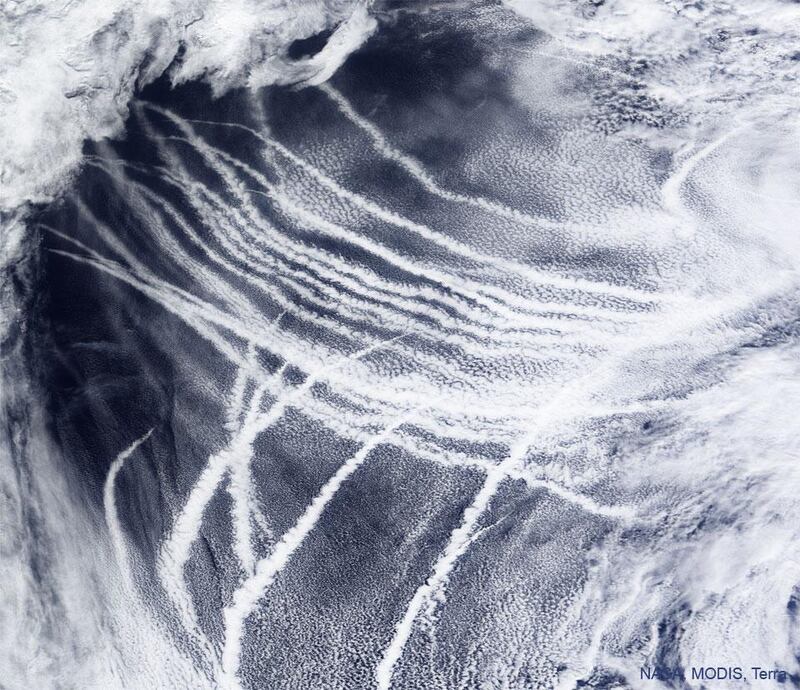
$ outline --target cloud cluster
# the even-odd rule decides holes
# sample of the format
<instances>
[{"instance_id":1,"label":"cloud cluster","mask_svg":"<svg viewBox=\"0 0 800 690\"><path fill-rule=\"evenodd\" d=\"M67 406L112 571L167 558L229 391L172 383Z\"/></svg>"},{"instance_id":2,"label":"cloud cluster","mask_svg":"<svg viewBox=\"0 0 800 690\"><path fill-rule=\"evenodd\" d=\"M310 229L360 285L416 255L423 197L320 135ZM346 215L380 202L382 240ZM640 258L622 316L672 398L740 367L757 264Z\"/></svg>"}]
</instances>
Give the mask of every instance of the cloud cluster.
<instances>
[{"instance_id":1,"label":"cloud cluster","mask_svg":"<svg viewBox=\"0 0 800 690\"><path fill-rule=\"evenodd\" d=\"M681 110L700 130L722 116L742 117L742 108L755 117L767 115L771 121L795 113L800 83L800 14L795 3L778 0L754 0L746 4L717 0L702 3L686 0L507 0L507 5L553 37L563 46L565 55L581 55L596 59L601 66L646 85L648 93L664 107Z\"/></svg>"},{"instance_id":2,"label":"cloud cluster","mask_svg":"<svg viewBox=\"0 0 800 690\"><path fill-rule=\"evenodd\" d=\"M0 48L0 138L4 143L0 156L0 210L8 211L26 203L45 201L60 190L79 160L83 140L113 135L121 130L134 91L168 71L173 84L197 79L207 81L217 94L236 86L262 86L270 83L317 82L326 79L375 27L361 0L315 0L298 4L277 1L219 0L87 0L57 4L34 0L15 0L0 7L0 32L5 37ZM287 49L293 41L335 28L326 46L317 55L297 61L287 58Z\"/></svg>"}]
</instances>

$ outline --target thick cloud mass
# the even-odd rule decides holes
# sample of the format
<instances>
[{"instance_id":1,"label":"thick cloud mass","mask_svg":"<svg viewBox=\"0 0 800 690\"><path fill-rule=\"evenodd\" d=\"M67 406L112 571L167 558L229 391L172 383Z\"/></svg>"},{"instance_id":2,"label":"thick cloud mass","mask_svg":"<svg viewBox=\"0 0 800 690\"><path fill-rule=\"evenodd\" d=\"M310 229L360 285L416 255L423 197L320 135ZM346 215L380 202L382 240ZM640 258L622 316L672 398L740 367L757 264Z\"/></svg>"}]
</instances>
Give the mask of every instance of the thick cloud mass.
<instances>
[{"instance_id":1,"label":"thick cloud mass","mask_svg":"<svg viewBox=\"0 0 800 690\"><path fill-rule=\"evenodd\" d=\"M700 128L716 124L719 116L742 118L742 105L747 112L767 116L771 121L795 115L800 86L800 14L796 3L783 0L752 0L748 2L669 0L507 0L506 4L557 40L547 48L569 59L584 58L648 86L648 92L662 107L679 110L687 119Z\"/></svg>"},{"instance_id":2,"label":"thick cloud mass","mask_svg":"<svg viewBox=\"0 0 800 690\"><path fill-rule=\"evenodd\" d=\"M201 79L209 82L218 94L234 86L251 86L326 78L374 28L363 2L356 0L320 0L289 4L279 1L231 0L223 2L212 0L89 0L61 3L22 0L4 4L0 11L0 141L0 209L11 209L23 203L46 200L59 190L78 161L83 140L110 136L120 131L132 93L170 69L173 83ZM298 62L287 59L286 50L292 42L338 26L322 53Z\"/></svg>"}]
</instances>

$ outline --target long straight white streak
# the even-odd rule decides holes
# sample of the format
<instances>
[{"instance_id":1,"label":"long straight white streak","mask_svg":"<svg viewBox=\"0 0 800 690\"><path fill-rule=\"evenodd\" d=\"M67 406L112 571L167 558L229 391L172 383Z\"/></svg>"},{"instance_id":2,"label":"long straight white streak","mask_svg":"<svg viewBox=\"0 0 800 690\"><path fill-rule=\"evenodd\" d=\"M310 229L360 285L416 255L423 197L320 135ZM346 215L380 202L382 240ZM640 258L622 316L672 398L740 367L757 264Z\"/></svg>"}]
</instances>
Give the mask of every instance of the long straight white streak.
<instances>
[{"instance_id":1,"label":"long straight white streak","mask_svg":"<svg viewBox=\"0 0 800 690\"><path fill-rule=\"evenodd\" d=\"M413 630L414 623L425 607L428 618L432 618L436 604L444 602L444 591L453 569L474 540L478 521L488 508L500 485L506 478L523 478L533 487L546 489L563 499L576 504L589 512L606 517L630 518L634 515L624 508L601 506L590 498L571 491L552 482L525 476L518 468L532 444L552 414L557 414L562 405L574 403L574 396L585 396L589 390L602 384L605 375L609 374L613 361L621 361L621 353L615 353L614 359L605 362L602 370L598 370L595 376L584 376L573 381L543 406L537 419L530 421L528 430L509 445L508 456L502 462L487 469L484 483L463 515L461 523L451 534L447 545L437 560L429 577L415 592L402 617L395 626L394 634L375 671L376 686L378 690L390 690L394 668L401 657Z\"/></svg>"},{"instance_id":2,"label":"long straight white streak","mask_svg":"<svg viewBox=\"0 0 800 690\"><path fill-rule=\"evenodd\" d=\"M486 256L466 245L385 209L344 188L285 147L248 127L234 123L208 122L212 124L236 127L247 131L294 163L339 197L360 207L383 221L415 233L448 251L479 263L489 263L508 272L514 272L539 283L563 289L612 294L618 297L651 303L661 299L658 295L624 287L552 275L525 265L514 266L506 260ZM471 299L482 301L484 293L494 299L486 306L491 306L495 300L501 304L513 306L524 313L534 309L571 314L589 314L593 316L625 320L629 316L624 312L599 308L540 301L529 295L522 297L503 289L484 284L475 284L463 277L435 271L435 277L428 278L462 292L467 290ZM206 142L196 134L188 121L165 109L147 104L147 107L165 116L177 126L198 150L222 158L257 180L270 197L276 189L263 175L245 163ZM399 255L383 246L370 241L372 253L376 253L376 246L382 249L381 257L398 265ZM419 262L403 260L402 269L421 276ZM431 267L426 267L429 272L434 271Z\"/></svg>"},{"instance_id":3,"label":"long straight white streak","mask_svg":"<svg viewBox=\"0 0 800 690\"><path fill-rule=\"evenodd\" d=\"M463 513L461 523L451 534L447 545L437 560L429 577L415 592L407 607L403 616L396 624L392 639L375 671L375 679L377 690L389 690L395 665L399 660L412 631L414 622L421 611L441 589L448 579L453 568L470 543L480 517L484 513L501 482L506 476L506 467L501 464L488 469L483 485L474 498L472 503Z\"/></svg>"},{"instance_id":4,"label":"long straight white streak","mask_svg":"<svg viewBox=\"0 0 800 690\"><path fill-rule=\"evenodd\" d=\"M249 270L244 271L203 245L202 249L212 261L245 280L261 291L270 294L264 281L257 279L257 276L274 278L285 284L309 301L324 307L330 307L330 302L319 298L303 284L311 281L316 291L340 300L342 295L331 287L331 282L342 279L337 273L330 273L328 281L314 279L310 268L303 271L290 269L286 262L281 262L269 255L255 255L251 243L237 235L247 231L248 237L263 245L265 238L275 239L280 231L259 217L255 209L246 208L247 218L236 208L227 203L205 185L189 178L185 169L175 156L170 156L171 167L177 168L179 177L173 177L174 170L161 175L184 192L188 201L211 230L216 226L222 226L223 232L215 231L215 238L235 259L245 264ZM301 247L300 243L293 243L287 238L280 243L282 252L289 259L303 263L303 258L307 261L310 248L304 247L299 251L291 246ZM265 231L265 237L257 236L247 227L252 223ZM133 184L151 199L155 199L155 194L135 182ZM216 209L198 198L198 194L208 197ZM185 229L185 222L179 221L173 208L169 214ZM274 270L266 273L260 264L265 264ZM314 270L320 272L318 262L313 261ZM234 220L229 222L224 215L231 215ZM165 202L161 202L166 209L171 207ZM311 258L320 259L322 253Z\"/></svg>"},{"instance_id":5,"label":"long straight white streak","mask_svg":"<svg viewBox=\"0 0 800 690\"><path fill-rule=\"evenodd\" d=\"M254 501L251 481L250 463L249 461L231 464L228 479L228 490L231 500L231 522L233 537L233 549L238 558L243 571L248 574L252 572L255 561L255 557L252 545L251 511ZM260 390L258 395L254 394L251 403L255 405L260 404Z\"/></svg>"},{"instance_id":6,"label":"long straight white streak","mask_svg":"<svg viewBox=\"0 0 800 690\"><path fill-rule=\"evenodd\" d=\"M538 283L562 289L605 294L631 300L652 302L660 300L660 295L622 286L574 278L569 278L540 271L533 266L482 253L469 245L435 231L422 224L403 217L346 188L280 143L247 126L237 123L197 120L186 120L214 125L232 127L247 131L298 167L342 200L351 203L386 223L408 230L452 253L480 264L490 265L507 273L515 274ZM425 188L441 197L480 206L487 210L492 202L476 203L478 199L445 191L435 186L430 177L416 164L417 169L424 178L414 172L414 177L424 182ZM543 220L525 216L518 211L495 204L496 209L504 209L518 221L527 218L526 224L534 223L541 226ZM561 309L565 308L557 303L542 303L542 308ZM338 93L326 84L319 88L327 93L329 89L339 97ZM577 305L568 305L579 313L582 308ZM172 114L164 109L158 111L168 117ZM355 114L351 107L345 114ZM405 157L400 158L392 159L399 163ZM497 291L507 297L510 293ZM381 148L382 154L390 150ZM489 291L491 286L482 286Z\"/></svg>"},{"instance_id":7,"label":"long straight white streak","mask_svg":"<svg viewBox=\"0 0 800 690\"><path fill-rule=\"evenodd\" d=\"M121 170L109 169L105 165L94 163L109 175L118 192L137 213L142 222L153 231L153 235L170 259L208 293L225 302L229 309L241 318L255 321L260 318L260 311L249 299L213 273L207 270L207 265L196 260L181 246L165 224L152 214L164 214L179 225L188 239L205 254L209 254L206 244L172 206L142 185L132 180L122 178ZM106 231L104 235L107 241L117 241L113 233ZM151 212L137 197L143 197L150 205ZM108 230L105 226L95 219L98 227ZM131 252L126 252L126 259L131 263L128 257ZM132 191L138 192L138 196L130 193ZM147 122L142 124L147 129Z\"/></svg>"},{"instance_id":8,"label":"long straight white streak","mask_svg":"<svg viewBox=\"0 0 800 690\"><path fill-rule=\"evenodd\" d=\"M199 629L192 601L184 580L184 568L189 559L192 546L200 531L204 511L227 472L248 472L254 444L258 436L282 418L284 412L319 381L323 370L308 375L302 384L279 397L266 413L259 413L260 404L265 389L259 389L253 394L247 415L239 432L224 450L212 456L192 489L182 510L175 520L169 536L164 542L159 559L159 573L189 632L197 633ZM341 366L344 362L364 356L403 337L399 336L391 340L372 345L345 358L332 366ZM237 499L249 506L248 497L240 494L241 486L232 486L230 490L238 492ZM249 524L245 535L238 535L239 539L250 538ZM240 554L246 550L240 545L237 550ZM245 566L249 565L246 555L244 561ZM282 375L282 368L275 377ZM249 520L249 513L243 518Z\"/></svg>"},{"instance_id":9,"label":"long straight white streak","mask_svg":"<svg viewBox=\"0 0 800 690\"><path fill-rule=\"evenodd\" d=\"M458 203L467 204L524 225L530 226L563 229L563 224L532 216L500 203L481 197L466 195L448 190L439 185L418 161L394 147L376 126L358 113L344 96L329 84L323 84L317 87L332 100L343 114L372 140L376 148L383 156L399 165L408 173L420 182L427 191L443 199ZM626 299L652 301L661 299L661 296L630 288L611 284L537 273L553 284L565 288L612 295ZM501 267L524 275L533 269L525 265L498 258Z\"/></svg>"},{"instance_id":10,"label":"long straight white streak","mask_svg":"<svg viewBox=\"0 0 800 690\"><path fill-rule=\"evenodd\" d=\"M159 555L158 568L163 584L187 622L189 631L197 627L196 613L184 577L184 568L191 555L191 548L199 535L205 510L228 471L249 461L252 454L252 445L258 435L278 417L274 414L267 420L258 419L261 402L267 383L253 393L247 413L240 429L223 450L212 455L192 489L168 536L164 541ZM245 568L251 567L249 524L242 532L242 527L237 518L234 522L235 550ZM237 493L234 503L241 502L247 507L247 498L239 493L239 485L230 488ZM249 521L249 515L245 514L243 518Z\"/></svg>"},{"instance_id":11,"label":"long straight white streak","mask_svg":"<svg viewBox=\"0 0 800 690\"><path fill-rule=\"evenodd\" d=\"M212 327L209 322L229 329L229 325L224 318L216 318L212 307L207 307L213 317L208 320L209 313L203 309L197 309L195 303L186 299L169 288L151 284L115 263L105 260L83 256L62 250L50 249L51 253L59 255L77 262L87 264L120 280L147 296L178 317L234 364L240 365L244 363L239 352ZM246 336L255 337L255 333L249 332Z\"/></svg>"},{"instance_id":12,"label":"long straight white streak","mask_svg":"<svg viewBox=\"0 0 800 690\"><path fill-rule=\"evenodd\" d=\"M247 458L231 465L228 480L228 492L232 500L231 513L234 551L238 557L242 568L246 575L252 574L255 563L255 556L252 543L252 519L257 511L256 502L253 492L250 463L252 456L252 443ZM259 411L264 397L268 389L266 382L254 390L249 407L240 427L232 433L241 434L242 430L251 425ZM238 375L232 393L232 404L236 404L241 385L240 380L244 376ZM279 384L286 367L286 363L274 374L274 378ZM248 345L248 361L254 357L253 347ZM275 319L279 321L282 314ZM232 409L231 416L236 413Z\"/></svg>"},{"instance_id":13,"label":"long straight white streak","mask_svg":"<svg viewBox=\"0 0 800 690\"><path fill-rule=\"evenodd\" d=\"M535 471L521 468L509 468L504 471L508 478L522 481L532 488L545 490L565 501L573 504L586 512L597 516L628 521L636 518L636 511L630 506L605 505L574 489L551 480L543 479L535 474ZM399 432L393 438L393 444L414 456L435 464L466 469L470 468L488 473L493 468L497 467L499 463L454 451L445 451ZM420 424L416 419L413 424Z\"/></svg>"},{"instance_id":14,"label":"long straight white streak","mask_svg":"<svg viewBox=\"0 0 800 690\"><path fill-rule=\"evenodd\" d=\"M119 240L118 235L106 224L98 219L91 210L79 199L75 199L75 203L82 214L91 222L92 226L104 242L129 265L135 274L152 285L160 285L165 289L180 295L184 299L205 309L205 305L194 294L171 285L157 276L138 259L135 253L131 251ZM210 283L202 278L208 273L202 266L189 260L182 248L170 237L167 229L157 222L148 224L155 230L155 236L165 247L169 255L177 265L181 266L203 285L210 294L219 295L227 299L229 311L240 312L244 310L244 305L249 305L250 314L256 313L256 308L230 290L226 289L226 285L219 281ZM107 171L118 192L126 199L130 207L137 208L132 197L124 193L128 186L119 180L113 171ZM49 231L79 246L97 259L104 259L99 253L59 231L48 227ZM184 319L187 323L192 322L197 329L197 319ZM222 344L222 350L231 351L227 345ZM254 375L259 379L263 378L257 371ZM214 342L223 343L218 337ZM143 216L142 221L148 221Z\"/></svg>"},{"instance_id":15,"label":"long straight white streak","mask_svg":"<svg viewBox=\"0 0 800 690\"><path fill-rule=\"evenodd\" d=\"M198 301L199 313L194 303L184 301L165 288L161 289L148 284L114 263L53 249L51 252L94 267L111 275L141 292L160 304L184 321L236 365L247 366L239 352L206 323L219 325L246 340L259 340L259 335L230 320L211 306ZM415 397L412 393L393 393L372 387L367 397L374 402L394 408L404 408L414 403ZM503 420L509 415L515 418L521 410L494 405L489 409L474 408L472 417L484 415L492 419ZM349 390L353 384L352 377L337 377L335 369L325 372L325 378L338 386L340 390ZM420 414L424 413L424 407L429 406L431 415L439 415L447 410L446 400L425 400L426 405L421 406ZM399 336L384 343L377 343L369 348L373 349L398 340ZM456 407L452 411L463 417L464 408ZM322 421L336 413L332 411L330 415L323 415L318 418ZM420 407L418 398L415 403ZM304 364L298 364L302 369Z\"/></svg>"},{"instance_id":16,"label":"long straight white streak","mask_svg":"<svg viewBox=\"0 0 800 690\"><path fill-rule=\"evenodd\" d=\"M137 618L130 633L134 640L134 649L156 651L156 644L167 644L168 633L160 622L151 620L147 612L138 608L140 600L137 594L130 563L127 541L120 523L115 495L117 478L125 463L152 434L155 428L152 428L117 455L111 464L104 483L103 493L104 515L114 551L115 558L122 577L122 583L125 594L144 620ZM208 678L200 676L204 670L218 676L219 672L215 668L215 662L209 662L207 650L200 649L206 656L207 668L203 670L194 666L189 673L191 680L183 678L183 682L191 682L193 687L204 687Z\"/></svg>"},{"instance_id":17,"label":"long straight white streak","mask_svg":"<svg viewBox=\"0 0 800 690\"><path fill-rule=\"evenodd\" d=\"M498 329L496 323L488 324L476 314L468 315L471 321L456 320L434 303L442 301L442 296L426 288L410 289L402 283L390 283L378 274L364 269L359 275L347 263L307 245L303 245L285 236L279 229L269 226L262 237L253 235L245 218L237 218L237 227L219 217L222 212L237 216L238 210L225 203L203 185L182 176L178 179L166 179L187 193L187 199L209 226L220 222L228 232L216 232L216 238L232 256L246 265L250 270L245 272L226 261L224 267L264 291L264 284L256 276L270 277L288 281L292 288L311 302L330 307L330 302L321 300L303 286L303 282L310 282L316 291L340 304L344 298L353 309L365 317L376 316L388 325L409 324L410 316L427 317L442 326L475 337L467 340L455 334L440 333L441 340L454 341L467 352L477 354L486 350L475 345L489 339L499 348L515 350L522 345L539 350L549 347L569 348L573 345L562 337L509 329ZM244 231L259 244L269 238L274 253L276 244L280 254L304 267L304 272L293 269L267 255L254 256L250 243L237 239L237 233ZM198 193L208 197L215 205L215 210L186 190L192 186L200 188ZM547 328L575 329L574 322L542 322ZM350 296L333 287L340 284L356 296ZM263 219L251 216L252 222L260 227L264 225ZM412 312L408 317L387 308L387 304L403 312ZM273 270L265 273L259 262L268 264ZM415 299L421 297L433 303L420 304ZM223 264L203 248L216 263ZM320 274L324 279L314 278L314 273ZM288 273L290 277L284 280L283 275ZM443 302L453 306L446 298Z\"/></svg>"},{"instance_id":18,"label":"long straight white streak","mask_svg":"<svg viewBox=\"0 0 800 690\"><path fill-rule=\"evenodd\" d=\"M128 262L130 271L108 259L78 240L52 227L40 224L43 228L82 249L93 258L99 268L114 275L134 287L138 287L152 296L152 291L157 292L163 297L170 294L185 304L200 310L204 316L217 312L216 308L202 300L190 292L177 287L160 278L141 264L129 250L116 241L114 232L103 223L94 217L89 209L84 208L83 212L86 213L103 239L108 241L118 254ZM77 255L59 250L49 250L54 253L76 259ZM237 354L228 358L235 363L242 363L241 357ZM228 355L236 351L226 344L222 348ZM189 324L196 326L196 319L182 319ZM229 319L226 327L236 333ZM160 299L161 304L166 306L166 300ZM207 329L200 335L208 335Z\"/></svg>"},{"instance_id":19,"label":"long straight white streak","mask_svg":"<svg viewBox=\"0 0 800 690\"><path fill-rule=\"evenodd\" d=\"M236 349L225 340L203 316L211 307L191 294L164 281L146 270L143 275L137 271L127 269L108 259L78 240L54 228L40 223L40 227L85 251L89 256L83 256L57 249L49 249L51 253L62 256L81 263L85 263L114 277L144 294L178 317L214 347L230 361L240 366L246 366ZM200 315L196 313L199 309ZM260 373L255 374L260 377Z\"/></svg>"},{"instance_id":20,"label":"long straight white streak","mask_svg":"<svg viewBox=\"0 0 800 690\"><path fill-rule=\"evenodd\" d=\"M189 558L192 544L197 536L193 528L200 523L205 506L212 498L227 469L228 465L225 457L217 455L210 460L193 487L186 505L173 526L168 538L162 543L157 562L157 570L161 583L178 612L181 623L185 629L192 637L203 638L192 598L184 578L184 567Z\"/></svg>"},{"instance_id":21,"label":"long straight white streak","mask_svg":"<svg viewBox=\"0 0 800 690\"><path fill-rule=\"evenodd\" d=\"M110 467L104 485L104 509L106 522L113 544L118 564L123 575L126 586L132 591L133 587L133 581L128 560L126 540L120 524L116 505L115 492L115 485L117 476L126 460L151 436L154 429L150 429L147 433L135 441L115 458ZM215 665L214 656L206 639L200 630L192 611L187 613L185 599L177 596L177 601L172 597L184 626L198 645L207 663L213 668ZM191 601L187 591L185 595L191 607Z\"/></svg>"},{"instance_id":22,"label":"long straight white streak","mask_svg":"<svg viewBox=\"0 0 800 690\"><path fill-rule=\"evenodd\" d=\"M285 533L274 547L269 556L259 561L252 577L248 578L234 594L232 603L224 610L225 630L225 642L222 659L223 672L229 687L238 687L237 677L244 622L275 578L289 562L294 554L317 524L325 509L343 484L365 461L374 448L385 443L402 421L389 426L366 443L349 459L345 462L323 486L294 525Z\"/></svg>"}]
</instances>

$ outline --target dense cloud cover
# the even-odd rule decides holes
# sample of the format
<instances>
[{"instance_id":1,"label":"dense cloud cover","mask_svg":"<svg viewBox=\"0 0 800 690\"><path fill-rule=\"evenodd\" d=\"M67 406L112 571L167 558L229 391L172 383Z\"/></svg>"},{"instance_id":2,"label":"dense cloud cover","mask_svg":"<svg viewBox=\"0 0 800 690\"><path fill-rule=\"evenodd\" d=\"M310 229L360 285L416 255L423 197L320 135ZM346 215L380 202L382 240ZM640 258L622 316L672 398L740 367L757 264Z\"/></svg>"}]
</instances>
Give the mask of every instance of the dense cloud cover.
<instances>
[{"instance_id":1,"label":"dense cloud cover","mask_svg":"<svg viewBox=\"0 0 800 690\"><path fill-rule=\"evenodd\" d=\"M800 14L795 3L785 0L754 0L749 2L665 0L507 0L507 4L555 39L553 48L564 50L563 56L596 60L595 64L629 76L647 87L647 93L664 106L682 111L697 127L710 126L716 118L742 116L741 109L757 113L773 122L795 114L800 82Z\"/></svg>"},{"instance_id":2,"label":"dense cloud cover","mask_svg":"<svg viewBox=\"0 0 800 690\"><path fill-rule=\"evenodd\" d=\"M11 42L0 50L4 96L1 210L22 219L30 202L62 197L36 214L27 280L5 281L23 294L8 320L39 329L16 337L4 364L0 485L9 509L0 513L1 661L13 687L140 687L513 688L636 687L640 665L753 664L796 670L800 519L797 505L798 301L800 154L797 145L797 3L512 1L428 5L219 2L178 3L27 5L4 9ZM136 99L137 89L166 73L173 83L204 82ZM333 31L321 52L308 58L295 41Z\"/></svg>"},{"instance_id":3,"label":"dense cloud cover","mask_svg":"<svg viewBox=\"0 0 800 690\"><path fill-rule=\"evenodd\" d=\"M193 0L159 0L155 2L88 0L58 4L33 0L5 3L0 10L0 104L0 141L0 208L7 210L26 202L44 201L63 188L65 177L76 168L83 140L111 136L120 133L133 93L168 71L173 84L197 79L207 81L218 94L237 86L257 87L273 83L325 80L375 27L364 3L354 0L320 0L295 4L280 2ZM336 31L323 50L314 57L293 61L286 54L292 42L336 27Z\"/></svg>"}]
</instances>

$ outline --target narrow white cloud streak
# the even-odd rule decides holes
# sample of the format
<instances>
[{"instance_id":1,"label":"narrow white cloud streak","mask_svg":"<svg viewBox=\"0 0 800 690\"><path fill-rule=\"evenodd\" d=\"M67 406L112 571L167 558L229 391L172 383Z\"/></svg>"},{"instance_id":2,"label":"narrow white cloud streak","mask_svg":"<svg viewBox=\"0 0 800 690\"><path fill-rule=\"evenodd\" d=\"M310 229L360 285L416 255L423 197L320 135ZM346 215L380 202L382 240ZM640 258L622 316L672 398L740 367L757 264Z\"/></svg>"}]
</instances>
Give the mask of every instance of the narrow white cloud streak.
<instances>
[{"instance_id":1,"label":"narrow white cloud streak","mask_svg":"<svg viewBox=\"0 0 800 690\"><path fill-rule=\"evenodd\" d=\"M586 307L574 304L558 304L537 299L533 296L539 283L565 288L589 290L590 285L598 293L605 292L605 284L569 280L539 272L531 267L518 267L528 281L529 293L525 296L470 280L452 270L444 270L400 253L372 239L327 220L315 210L307 209L308 201L295 199L281 186L272 185L262 173L209 144L195 133L187 121L168 111L151 107L168 117L181 128L187 139L226 182L231 192L241 195L241 185L230 170L222 166L226 163L259 181L262 189L246 190L265 196L300 224L335 238L347 241L414 275L425 278L453 291L459 298L462 311L464 302L476 301L483 311L493 312L493 322L497 324L497 314L512 328L549 328L590 331L590 322L571 323L544 316L543 312L617 321L623 324L635 320L629 313L602 307ZM248 128L245 128L322 183L345 201L366 209L386 222L397 224L454 253L463 255L475 261L492 263L493 259L426 227L406 220L348 191L281 145ZM657 302L659 296L628 289L628 298L635 294L640 299ZM626 292L625 288L619 288L618 292ZM246 205L250 202L243 198Z\"/></svg>"},{"instance_id":2,"label":"narrow white cloud streak","mask_svg":"<svg viewBox=\"0 0 800 690\"><path fill-rule=\"evenodd\" d=\"M222 664L227 686L231 688L239 687L237 677L245 621L275 579L317 524L323 513L342 485L365 461L374 448L389 441L393 432L403 421L392 424L369 440L349 459L343 463L312 500L294 526L287 531L273 548L269 556L259 561L254 574L241 585L234 594L232 603L224 610L225 630L225 643L223 651Z\"/></svg>"},{"instance_id":3,"label":"narrow white cloud streak","mask_svg":"<svg viewBox=\"0 0 800 690\"><path fill-rule=\"evenodd\" d=\"M278 142L251 128L236 123L208 122L220 126L230 126L248 131L270 148L299 168L342 201L362 209L379 220L409 231L458 256L501 270L504 274L521 275L534 287L538 284L552 287L611 295L637 301L656 302L660 299L658 295L621 286L564 277L554 273L545 273L535 267L490 255L422 224L410 220L350 190ZM481 198L454 193L434 185L419 164L390 146L375 127L356 114L347 101L330 86L322 86L325 92L336 97L336 101L344 113L378 142L376 150L398 164L420 181L424 187L438 196L454 202L475 205L502 217L511 213L512 209ZM481 288L490 294L497 294L499 299L516 304L520 308L529 309L533 307L559 313L614 317L625 320L629 314L601 308L587 308L580 305L562 305L559 301L543 302L535 300L531 294L523 301L504 291L485 285ZM515 212L511 219L531 224L545 224L544 220L538 219ZM262 182L267 190L272 187Z\"/></svg>"},{"instance_id":4,"label":"narrow white cloud streak","mask_svg":"<svg viewBox=\"0 0 800 690\"><path fill-rule=\"evenodd\" d=\"M118 564L125 577L129 577L129 564L127 550L126 539L120 523L116 503L116 479L126 460L151 436L153 429L149 429L143 436L136 440L127 448L118 454L109 468L104 485L103 499L106 523L111 538Z\"/></svg>"},{"instance_id":5,"label":"narrow white cloud streak","mask_svg":"<svg viewBox=\"0 0 800 690\"><path fill-rule=\"evenodd\" d=\"M3 509L0 513L0 540L4 549L0 565L4 585L0 590L0 655L3 667L2 685L10 690L69 687L104 688L124 687L139 690L150 688L212 687L202 669L174 646L173 641L136 594L126 567L127 544L118 523L113 484L125 462L147 438L145 434L112 461L103 496L105 510L86 513L86 495L63 475L62 458L47 442L41 415L33 405L27 440L15 459L4 445L0 450L0 485L3 490ZM29 532L32 520L36 520L36 537ZM14 467L14 463L24 459L24 467Z\"/></svg>"},{"instance_id":6,"label":"narrow white cloud streak","mask_svg":"<svg viewBox=\"0 0 800 690\"><path fill-rule=\"evenodd\" d=\"M450 536L447 546L436 561L431 574L424 583L416 590L403 615L396 625L392 639L375 671L375 678L377 690L389 690L395 665L399 660L412 631L414 622L424 606L428 605L434 597L441 597L441 592L458 560L467 549L475 532L478 521L485 511L500 484L505 479L507 464L489 468L483 485L474 498L472 503L464 512L460 526ZM512 460L518 461L518 456Z\"/></svg>"}]
</instances>

